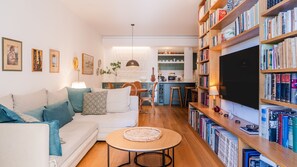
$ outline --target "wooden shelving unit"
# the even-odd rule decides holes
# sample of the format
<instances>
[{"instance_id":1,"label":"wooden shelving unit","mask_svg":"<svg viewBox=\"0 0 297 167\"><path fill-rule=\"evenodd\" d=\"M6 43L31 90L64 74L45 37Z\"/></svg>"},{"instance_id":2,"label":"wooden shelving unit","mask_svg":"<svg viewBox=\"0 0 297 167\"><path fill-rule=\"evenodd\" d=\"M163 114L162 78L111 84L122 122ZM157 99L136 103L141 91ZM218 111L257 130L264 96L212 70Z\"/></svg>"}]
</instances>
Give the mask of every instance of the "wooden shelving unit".
<instances>
[{"instance_id":1,"label":"wooden shelving unit","mask_svg":"<svg viewBox=\"0 0 297 167\"><path fill-rule=\"evenodd\" d=\"M235 117L231 120L218 113L214 112L213 110L206 106L204 106L198 103L195 103L191 102L189 107L192 107L198 110L204 114L206 116L217 124L221 126L234 135L238 137L238 149L240 153L242 149L251 147L257 150L262 154L272 160L276 163L281 166L288 167L293 167L297 166L297 154L293 153L291 150L284 148L278 144L268 141L268 140L256 135L249 135L239 129L241 125L242 126L246 125L248 122L239 118ZM235 123L235 120L239 120L242 122L239 124ZM242 159L241 154L239 154L239 162L240 162L242 161L240 159ZM241 166L241 164L239 163L238 165Z\"/></svg>"},{"instance_id":2,"label":"wooden shelving unit","mask_svg":"<svg viewBox=\"0 0 297 167\"><path fill-rule=\"evenodd\" d=\"M293 72L297 72L297 68L288 68L286 69L282 69L268 70L263 70L259 71L263 74L276 73L284 73Z\"/></svg>"},{"instance_id":3,"label":"wooden shelving unit","mask_svg":"<svg viewBox=\"0 0 297 167\"><path fill-rule=\"evenodd\" d=\"M197 62L197 63L201 64L209 61L208 59L206 60L205 60Z\"/></svg>"},{"instance_id":4,"label":"wooden shelving unit","mask_svg":"<svg viewBox=\"0 0 297 167\"><path fill-rule=\"evenodd\" d=\"M200 34L199 38L203 38L209 31L210 30L207 31L201 35Z\"/></svg>"},{"instance_id":5,"label":"wooden shelving unit","mask_svg":"<svg viewBox=\"0 0 297 167\"><path fill-rule=\"evenodd\" d=\"M278 43L282 41L287 38L297 36L297 30L286 34L281 35L277 37L272 38L267 40L263 40L262 39L261 44L267 44Z\"/></svg>"},{"instance_id":6,"label":"wooden shelving unit","mask_svg":"<svg viewBox=\"0 0 297 167\"><path fill-rule=\"evenodd\" d=\"M291 108L297 109L297 105L295 104L288 103L279 101L270 100L264 99L262 97L261 102L264 103L265 103L277 105L286 107Z\"/></svg>"},{"instance_id":7,"label":"wooden shelving unit","mask_svg":"<svg viewBox=\"0 0 297 167\"><path fill-rule=\"evenodd\" d=\"M269 9L262 12L261 15L264 17L276 15L280 12L281 12L285 11L289 9L294 9L292 8L297 7L297 5L296 1L292 0L283 0L283 1L277 4Z\"/></svg>"}]
</instances>

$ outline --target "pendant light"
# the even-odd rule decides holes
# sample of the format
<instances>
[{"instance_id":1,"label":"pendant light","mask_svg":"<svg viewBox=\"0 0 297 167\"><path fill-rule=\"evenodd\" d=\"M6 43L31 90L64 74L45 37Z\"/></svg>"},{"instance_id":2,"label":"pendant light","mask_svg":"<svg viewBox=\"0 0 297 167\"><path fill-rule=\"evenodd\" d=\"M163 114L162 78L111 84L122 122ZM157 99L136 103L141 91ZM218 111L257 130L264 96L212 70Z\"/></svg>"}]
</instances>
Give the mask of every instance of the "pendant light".
<instances>
[{"instance_id":1,"label":"pendant light","mask_svg":"<svg viewBox=\"0 0 297 167\"><path fill-rule=\"evenodd\" d=\"M139 63L135 60L133 58L133 32L134 24L131 24L132 30L132 59L127 62L126 67L139 67Z\"/></svg>"}]
</instances>

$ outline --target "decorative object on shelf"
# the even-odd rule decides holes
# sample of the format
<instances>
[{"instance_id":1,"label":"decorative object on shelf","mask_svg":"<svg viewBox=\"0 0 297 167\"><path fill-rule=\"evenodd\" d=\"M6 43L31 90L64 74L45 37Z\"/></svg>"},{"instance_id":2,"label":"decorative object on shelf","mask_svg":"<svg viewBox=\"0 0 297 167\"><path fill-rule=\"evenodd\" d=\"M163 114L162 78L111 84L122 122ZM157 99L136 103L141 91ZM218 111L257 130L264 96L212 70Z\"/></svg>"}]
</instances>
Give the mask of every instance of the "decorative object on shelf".
<instances>
[{"instance_id":1,"label":"decorative object on shelf","mask_svg":"<svg viewBox=\"0 0 297 167\"><path fill-rule=\"evenodd\" d=\"M50 69L50 73L59 73L60 65L60 52L56 50L50 49L50 59L49 57L50 61L49 63Z\"/></svg>"},{"instance_id":2,"label":"decorative object on shelf","mask_svg":"<svg viewBox=\"0 0 297 167\"><path fill-rule=\"evenodd\" d=\"M132 30L132 59L127 62L126 67L139 67L139 63L135 60L133 58L133 28L135 24L131 24Z\"/></svg>"},{"instance_id":3,"label":"decorative object on shelf","mask_svg":"<svg viewBox=\"0 0 297 167\"><path fill-rule=\"evenodd\" d=\"M86 88L85 82L80 82L79 79L79 75L80 69L78 68L79 66L79 62L77 57L74 57L73 60L73 67L76 72L77 70L78 78L77 76L77 81L72 83L72 86L70 87L75 88Z\"/></svg>"},{"instance_id":4,"label":"decorative object on shelf","mask_svg":"<svg viewBox=\"0 0 297 167\"><path fill-rule=\"evenodd\" d=\"M134 128L130 128L124 131L123 135L125 139L132 141L144 142L153 141L160 139L162 133L159 129L151 127L138 127Z\"/></svg>"},{"instance_id":5,"label":"decorative object on shelf","mask_svg":"<svg viewBox=\"0 0 297 167\"><path fill-rule=\"evenodd\" d=\"M2 37L2 70L5 71L22 71L22 42L20 41L15 40Z\"/></svg>"},{"instance_id":6,"label":"decorative object on shelf","mask_svg":"<svg viewBox=\"0 0 297 167\"><path fill-rule=\"evenodd\" d=\"M117 70L121 68L121 62L117 61L118 62L112 62L110 63L111 69L108 67L106 67L106 70L100 69L100 73L101 75L106 74L115 74L113 75L117 76Z\"/></svg>"},{"instance_id":7,"label":"decorative object on shelf","mask_svg":"<svg viewBox=\"0 0 297 167\"><path fill-rule=\"evenodd\" d=\"M36 49L32 49L32 72L42 72L43 58L43 51L41 50Z\"/></svg>"},{"instance_id":8,"label":"decorative object on shelf","mask_svg":"<svg viewBox=\"0 0 297 167\"><path fill-rule=\"evenodd\" d=\"M211 86L209 90L209 96L213 96L213 104L212 108L213 108L215 112L219 112L220 111L220 107L216 106L216 96L219 95L218 91L217 86Z\"/></svg>"},{"instance_id":9,"label":"decorative object on shelf","mask_svg":"<svg viewBox=\"0 0 297 167\"><path fill-rule=\"evenodd\" d=\"M93 75L94 67L94 57L89 55L85 53L83 53L82 56L82 74L91 75Z\"/></svg>"},{"instance_id":10,"label":"decorative object on shelf","mask_svg":"<svg viewBox=\"0 0 297 167\"><path fill-rule=\"evenodd\" d=\"M152 67L152 71L151 80L153 83L156 79L154 73L154 67Z\"/></svg>"}]
</instances>

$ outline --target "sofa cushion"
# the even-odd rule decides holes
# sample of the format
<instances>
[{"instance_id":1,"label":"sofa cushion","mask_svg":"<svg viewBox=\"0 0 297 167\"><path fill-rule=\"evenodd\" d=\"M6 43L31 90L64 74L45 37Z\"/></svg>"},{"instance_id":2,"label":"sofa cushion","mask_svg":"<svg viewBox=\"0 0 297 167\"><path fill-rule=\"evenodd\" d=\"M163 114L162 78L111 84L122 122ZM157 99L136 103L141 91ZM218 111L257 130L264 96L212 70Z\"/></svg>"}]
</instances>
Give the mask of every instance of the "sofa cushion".
<instances>
[{"instance_id":1,"label":"sofa cushion","mask_svg":"<svg viewBox=\"0 0 297 167\"><path fill-rule=\"evenodd\" d=\"M67 124L60 129L60 137L67 143L63 144L62 145L62 152L63 156L61 157L55 157L59 166L73 154L77 148L81 145L98 129L98 125L92 122L79 122L71 121L71 123Z\"/></svg>"},{"instance_id":2,"label":"sofa cushion","mask_svg":"<svg viewBox=\"0 0 297 167\"><path fill-rule=\"evenodd\" d=\"M22 95L13 95L14 105L14 111L17 112L24 113L24 112L33 110L47 105L47 91L44 89L41 90L30 94Z\"/></svg>"},{"instance_id":3,"label":"sofa cushion","mask_svg":"<svg viewBox=\"0 0 297 167\"><path fill-rule=\"evenodd\" d=\"M73 108L74 112L79 113L81 113L83 109L83 101L84 93L90 93L91 91L91 89L89 88L83 88L79 89L75 88L68 88L70 87L67 88L69 101L70 101Z\"/></svg>"},{"instance_id":4,"label":"sofa cushion","mask_svg":"<svg viewBox=\"0 0 297 167\"><path fill-rule=\"evenodd\" d=\"M68 93L66 88L63 88L57 91L53 92L48 91L48 105L53 105L60 104L66 101L69 101L68 97ZM69 111L72 116L74 116L75 112L74 113L73 108L70 102L68 104Z\"/></svg>"},{"instance_id":5,"label":"sofa cushion","mask_svg":"<svg viewBox=\"0 0 297 167\"><path fill-rule=\"evenodd\" d=\"M108 89L107 100L107 112L125 112L129 111L130 99L130 91L131 87L124 87L126 88L114 89Z\"/></svg>"},{"instance_id":6,"label":"sofa cushion","mask_svg":"<svg viewBox=\"0 0 297 167\"><path fill-rule=\"evenodd\" d=\"M44 105L43 107L38 108L30 111L24 112L24 114L34 117L40 121L43 121L43 110L45 109Z\"/></svg>"},{"instance_id":7,"label":"sofa cushion","mask_svg":"<svg viewBox=\"0 0 297 167\"><path fill-rule=\"evenodd\" d=\"M73 108L69 100L66 100L62 101L52 104L46 106L46 108L51 109L49 108L54 108L61 105L66 102L67 102L67 104L68 110L71 116L74 116L75 115L75 111L74 113Z\"/></svg>"},{"instance_id":8,"label":"sofa cushion","mask_svg":"<svg viewBox=\"0 0 297 167\"><path fill-rule=\"evenodd\" d=\"M55 120L51 121L45 122L39 122L43 124L48 124L49 126L49 155L63 156L62 155L62 149L60 141L59 128L59 121Z\"/></svg>"},{"instance_id":9,"label":"sofa cushion","mask_svg":"<svg viewBox=\"0 0 297 167\"><path fill-rule=\"evenodd\" d=\"M68 102L66 102L58 106L50 108L47 108L43 110L43 117L44 121L48 121L57 120L59 121L59 126L60 128L64 126L66 124L72 121L72 118L68 110Z\"/></svg>"},{"instance_id":10,"label":"sofa cushion","mask_svg":"<svg viewBox=\"0 0 297 167\"><path fill-rule=\"evenodd\" d=\"M11 110L13 110L13 101L12 94L10 94L6 96L0 98L0 104L1 104Z\"/></svg>"},{"instance_id":11,"label":"sofa cushion","mask_svg":"<svg viewBox=\"0 0 297 167\"><path fill-rule=\"evenodd\" d=\"M83 110L82 115L99 115L106 114L106 105L107 95L107 91L100 91L102 92L88 93L84 95Z\"/></svg>"},{"instance_id":12,"label":"sofa cushion","mask_svg":"<svg viewBox=\"0 0 297 167\"><path fill-rule=\"evenodd\" d=\"M9 109L1 104L0 105L0 123L6 123L10 122L19 123L23 123L24 121L20 116L13 111Z\"/></svg>"}]
</instances>

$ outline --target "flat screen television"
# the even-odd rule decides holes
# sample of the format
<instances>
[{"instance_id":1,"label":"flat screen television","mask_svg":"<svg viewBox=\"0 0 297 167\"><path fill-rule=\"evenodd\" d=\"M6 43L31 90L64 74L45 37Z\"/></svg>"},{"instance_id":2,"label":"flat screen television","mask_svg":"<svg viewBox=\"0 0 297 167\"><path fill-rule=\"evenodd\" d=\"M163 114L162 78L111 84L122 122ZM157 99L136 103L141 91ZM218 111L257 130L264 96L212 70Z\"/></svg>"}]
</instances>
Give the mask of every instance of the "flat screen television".
<instances>
[{"instance_id":1,"label":"flat screen television","mask_svg":"<svg viewBox=\"0 0 297 167\"><path fill-rule=\"evenodd\" d=\"M255 46L250 48L249 48L232 53L224 55L220 57L220 84L219 88L221 97L224 99L238 103L255 109L259 109L259 46Z\"/></svg>"}]
</instances>

